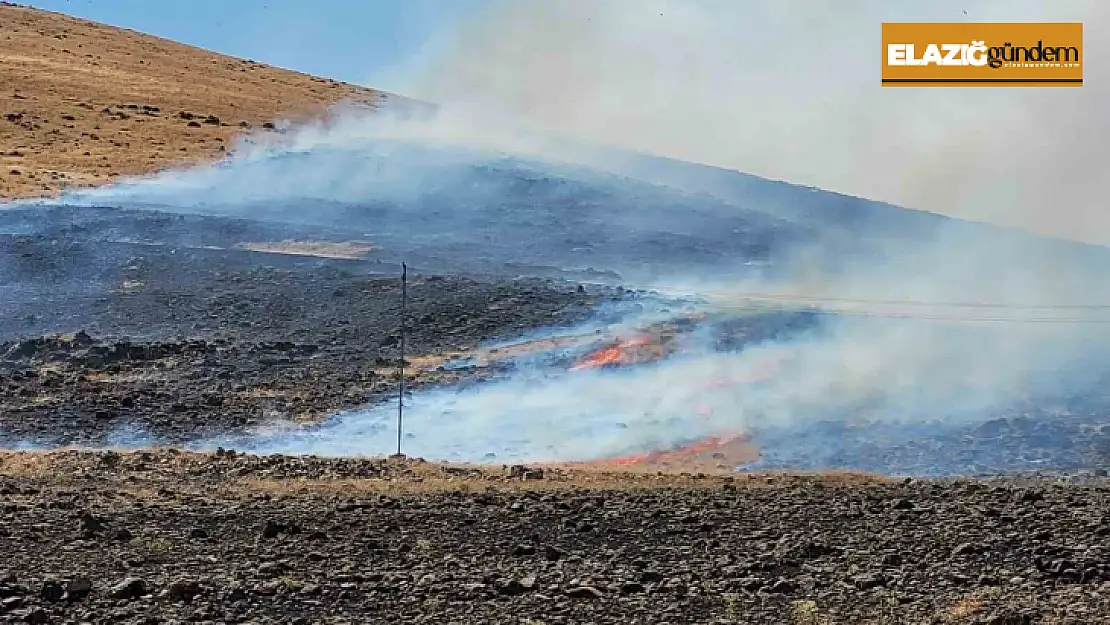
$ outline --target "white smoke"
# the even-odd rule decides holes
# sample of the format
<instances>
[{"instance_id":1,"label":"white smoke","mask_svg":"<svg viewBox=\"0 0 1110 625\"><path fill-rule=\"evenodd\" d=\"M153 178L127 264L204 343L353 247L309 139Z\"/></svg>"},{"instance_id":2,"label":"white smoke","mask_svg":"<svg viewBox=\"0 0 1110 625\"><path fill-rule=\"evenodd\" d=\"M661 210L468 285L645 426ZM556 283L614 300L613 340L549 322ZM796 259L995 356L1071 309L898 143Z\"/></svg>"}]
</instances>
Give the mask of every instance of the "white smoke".
<instances>
[{"instance_id":1,"label":"white smoke","mask_svg":"<svg viewBox=\"0 0 1110 625\"><path fill-rule=\"evenodd\" d=\"M331 125L300 128L275 146L243 146L238 156L220 165L163 175L69 198L78 202L154 203L171 210L251 211L261 217L281 202L309 212L314 202L408 201L436 184L472 201L497 202L497 195L478 196L462 167L444 179L442 165L471 162L474 154L542 156L557 173L562 161L621 170L611 152L566 140L570 137L729 167L961 216L1018 225L1041 233L1094 240L1106 239L1100 192L1107 164L1100 113L1105 93L1098 66L1103 10L1093 2L844 2L831 3L641 0L600 3L569 1L554 3L501 3L474 18L450 44L435 43L442 56L417 60L427 71L413 79L413 93L448 105L431 119L405 120L386 114L347 114ZM751 308L753 292L828 303L836 299L856 313L917 317L905 320L829 316L822 329L730 354L714 353L706 343L696 355L623 372L524 373L502 382L418 395L410 409L411 454L480 461L489 452L524 460L566 460L602 456L639 446L660 446L709 434L775 426L803 428L815 418L915 423L933 420L966 423L990 419L1024 398L1050 398L1083 392L1105 370L1110 293L1103 280L1104 253L949 222L879 246L855 262L835 270L818 246L796 248L776 279L726 280L713 273L676 271L657 280L661 290L705 295L709 311ZM1088 85L1080 89L881 89L876 58L881 21L1081 19L1087 24ZM383 453L392 449L392 410L342 415L318 433L282 437L262 445L265 450L323 453ZM770 360L782 363L778 375L766 382L706 390L706 380L740 376ZM412 159L393 139L461 150ZM630 205L621 220L631 228L657 227ZM667 183L696 190L699 182L675 174ZM690 412L697 400L713 404L707 417ZM818 211L832 200L816 193L811 202Z\"/></svg>"},{"instance_id":2,"label":"white smoke","mask_svg":"<svg viewBox=\"0 0 1110 625\"><path fill-rule=\"evenodd\" d=\"M503 0L472 19L448 45L437 40L432 58L420 58L420 68L431 68L411 78L410 93L439 102L463 102L524 115L548 127L592 140L961 217L1029 228L1041 234L1110 243L1110 223L1101 205L1107 178L1106 71L1098 59L1107 58L1107 5L1091 0L940 0L928 3L905 0L637 0L530 2ZM880 88L879 83L880 24L884 21L1083 21L1085 37L1085 85L1081 88Z\"/></svg>"}]
</instances>

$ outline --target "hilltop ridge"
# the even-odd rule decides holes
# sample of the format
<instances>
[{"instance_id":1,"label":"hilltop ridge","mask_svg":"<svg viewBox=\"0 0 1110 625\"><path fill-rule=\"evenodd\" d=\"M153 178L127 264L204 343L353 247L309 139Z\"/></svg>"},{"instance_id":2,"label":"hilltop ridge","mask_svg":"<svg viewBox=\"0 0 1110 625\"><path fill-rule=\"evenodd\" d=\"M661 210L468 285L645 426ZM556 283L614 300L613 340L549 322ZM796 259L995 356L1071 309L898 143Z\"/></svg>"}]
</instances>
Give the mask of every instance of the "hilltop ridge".
<instances>
[{"instance_id":1,"label":"hilltop ridge","mask_svg":"<svg viewBox=\"0 0 1110 625\"><path fill-rule=\"evenodd\" d=\"M162 169L221 158L239 133L284 119L295 120L320 114L331 105L346 100L375 105L389 95L384 92L220 54L154 36L56 13L0 2L0 114L0 201L57 194L66 187L100 186L123 176L148 174Z\"/></svg>"}]
</instances>

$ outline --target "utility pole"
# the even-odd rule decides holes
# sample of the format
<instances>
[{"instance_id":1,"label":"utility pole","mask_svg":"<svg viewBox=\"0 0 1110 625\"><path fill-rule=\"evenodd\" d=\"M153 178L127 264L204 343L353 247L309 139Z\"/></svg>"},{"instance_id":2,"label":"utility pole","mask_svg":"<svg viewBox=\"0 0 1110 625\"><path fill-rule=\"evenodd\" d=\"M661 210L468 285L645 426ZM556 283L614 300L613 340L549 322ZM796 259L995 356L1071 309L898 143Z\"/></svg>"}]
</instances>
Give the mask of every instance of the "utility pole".
<instances>
[{"instance_id":1,"label":"utility pole","mask_svg":"<svg viewBox=\"0 0 1110 625\"><path fill-rule=\"evenodd\" d=\"M400 374L398 404L397 431L397 457L402 457L403 419L403 406L405 387L404 368L405 360L407 305L407 265L402 262L401 288L402 292L401 311L400 344L400 363L399 370Z\"/></svg>"}]
</instances>

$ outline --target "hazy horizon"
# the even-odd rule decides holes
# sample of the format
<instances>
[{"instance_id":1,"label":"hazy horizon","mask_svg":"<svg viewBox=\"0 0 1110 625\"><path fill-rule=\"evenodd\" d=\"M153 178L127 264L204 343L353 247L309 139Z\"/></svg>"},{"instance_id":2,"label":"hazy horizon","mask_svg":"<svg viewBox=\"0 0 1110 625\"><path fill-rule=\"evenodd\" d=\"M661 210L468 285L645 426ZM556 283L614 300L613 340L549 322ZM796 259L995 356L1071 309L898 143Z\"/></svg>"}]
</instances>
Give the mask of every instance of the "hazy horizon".
<instances>
[{"instance_id":1,"label":"hazy horizon","mask_svg":"<svg viewBox=\"0 0 1110 625\"><path fill-rule=\"evenodd\" d=\"M881 88L877 55L882 21L1084 21L1087 58L1101 58L1107 10L1092 0L1065 0L1049 3L1026 0L944 0L927 4L896 0L733 2L718 0L615 0L602 4L570 0L554 3L523 3L500 0L466 2L449 12L437 12L438 3L340 3L308 14L289 1L255 2L220 17L219 29L199 11L154 10L129 0L98 3L36 2L39 6L135 27L279 65L344 78L404 96L506 112L558 132L592 141L967 219L1021 228L1043 235L1103 244L1110 243L1110 220L1101 209L1099 188L1108 154L1101 141L1106 85L1098 62L1087 63L1083 88ZM242 21L241 39L231 26ZM300 28L291 42L287 29Z\"/></svg>"}]
</instances>

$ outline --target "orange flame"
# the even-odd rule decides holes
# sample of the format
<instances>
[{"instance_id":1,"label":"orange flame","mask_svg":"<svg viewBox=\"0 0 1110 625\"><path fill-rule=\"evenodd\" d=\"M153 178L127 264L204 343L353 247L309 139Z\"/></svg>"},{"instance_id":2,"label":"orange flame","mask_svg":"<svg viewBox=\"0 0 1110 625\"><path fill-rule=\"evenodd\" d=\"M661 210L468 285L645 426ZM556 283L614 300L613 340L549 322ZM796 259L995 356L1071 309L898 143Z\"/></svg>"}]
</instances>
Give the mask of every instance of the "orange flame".
<instances>
[{"instance_id":1,"label":"orange flame","mask_svg":"<svg viewBox=\"0 0 1110 625\"><path fill-rule=\"evenodd\" d=\"M668 355L659 337L644 333L630 339L602 347L592 352L578 363L570 367L570 371L608 366L634 364L658 360Z\"/></svg>"},{"instance_id":2,"label":"orange flame","mask_svg":"<svg viewBox=\"0 0 1110 625\"><path fill-rule=\"evenodd\" d=\"M749 443L751 439L746 435L738 434L726 436L710 436L688 444L668 450L641 453L583 462L578 464L606 466L629 466L675 462L697 458L696 457L719 452L731 446Z\"/></svg>"}]
</instances>

